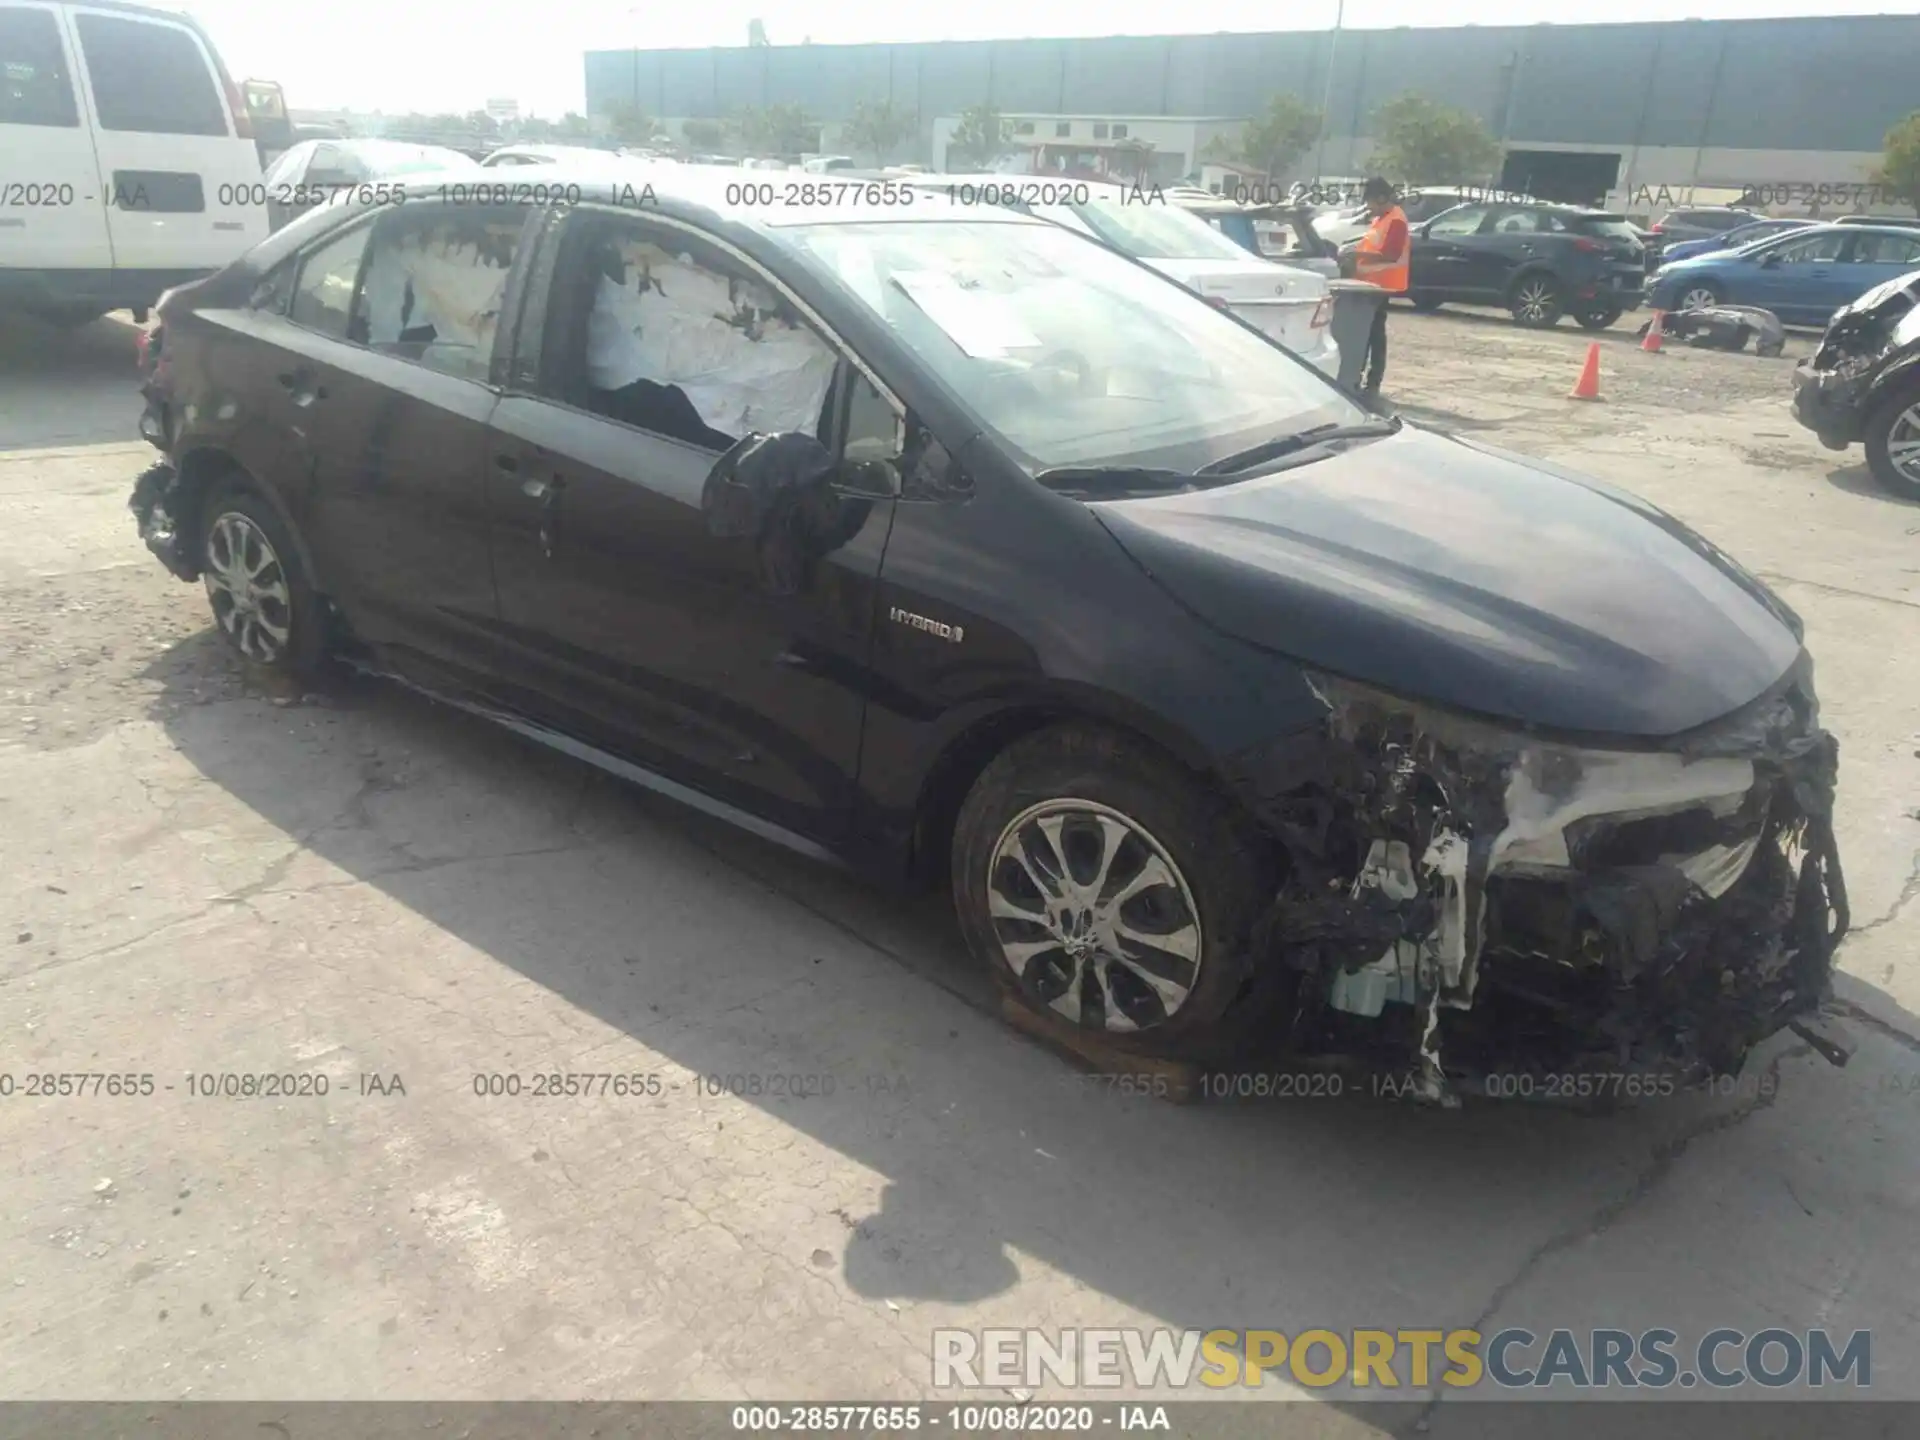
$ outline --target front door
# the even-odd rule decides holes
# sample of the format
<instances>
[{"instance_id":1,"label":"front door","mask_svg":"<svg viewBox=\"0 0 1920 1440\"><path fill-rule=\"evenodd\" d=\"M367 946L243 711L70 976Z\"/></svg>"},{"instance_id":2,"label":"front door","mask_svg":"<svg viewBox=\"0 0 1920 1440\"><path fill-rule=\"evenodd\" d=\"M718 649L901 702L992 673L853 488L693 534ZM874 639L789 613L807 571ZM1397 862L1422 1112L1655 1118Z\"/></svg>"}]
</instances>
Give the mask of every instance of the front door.
<instances>
[{"instance_id":1,"label":"front door","mask_svg":"<svg viewBox=\"0 0 1920 1440\"><path fill-rule=\"evenodd\" d=\"M1740 292L1730 297L1736 303L1753 304L1773 311L1782 321L1792 324L1823 324L1839 302L1833 299L1840 259L1852 237L1844 229L1838 228L1803 237L1785 239L1757 257L1737 256Z\"/></svg>"},{"instance_id":2,"label":"front door","mask_svg":"<svg viewBox=\"0 0 1920 1440\"><path fill-rule=\"evenodd\" d=\"M1410 244L1410 289L1439 297L1476 298L1472 280L1474 262L1471 247L1477 244L1476 237L1491 208L1485 204L1457 206L1435 218Z\"/></svg>"},{"instance_id":3,"label":"front door","mask_svg":"<svg viewBox=\"0 0 1920 1440\"><path fill-rule=\"evenodd\" d=\"M823 498L830 535L796 553L774 533L758 538L714 534L702 495L720 454L748 432L812 435L834 452L891 475L899 417L891 403L840 356L770 279L740 255L658 223L582 209L561 227L541 335L522 337L540 356L526 393L508 393L493 416L493 463L501 495L493 541L505 648L529 710L546 705L550 721L798 833L829 841L845 821L857 770L878 574L894 508L890 485L843 486Z\"/></svg>"}]
</instances>

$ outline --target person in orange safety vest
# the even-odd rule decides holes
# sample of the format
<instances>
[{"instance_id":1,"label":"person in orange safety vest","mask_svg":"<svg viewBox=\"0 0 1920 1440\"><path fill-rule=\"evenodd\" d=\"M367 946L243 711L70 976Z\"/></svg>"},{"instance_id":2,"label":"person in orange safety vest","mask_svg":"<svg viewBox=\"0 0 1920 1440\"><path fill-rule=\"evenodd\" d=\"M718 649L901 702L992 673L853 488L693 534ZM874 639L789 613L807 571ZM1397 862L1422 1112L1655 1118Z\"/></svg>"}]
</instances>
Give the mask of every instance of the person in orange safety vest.
<instances>
[{"instance_id":1,"label":"person in orange safety vest","mask_svg":"<svg viewBox=\"0 0 1920 1440\"><path fill-rule=\"evenodd\" d=\"M1403 294L1409 289L1409 227L1405 215L1397 204L1392 184L1377 175L1366 181L1361 195L1373 222L1358 243L1354 256L1354 276L1394 294ZM1362 385L1363 394L1370 399L1378 396L1386 360L1386 302L1382 302L1375 312L1368 341Z\"/></svg>"}]
</instances>

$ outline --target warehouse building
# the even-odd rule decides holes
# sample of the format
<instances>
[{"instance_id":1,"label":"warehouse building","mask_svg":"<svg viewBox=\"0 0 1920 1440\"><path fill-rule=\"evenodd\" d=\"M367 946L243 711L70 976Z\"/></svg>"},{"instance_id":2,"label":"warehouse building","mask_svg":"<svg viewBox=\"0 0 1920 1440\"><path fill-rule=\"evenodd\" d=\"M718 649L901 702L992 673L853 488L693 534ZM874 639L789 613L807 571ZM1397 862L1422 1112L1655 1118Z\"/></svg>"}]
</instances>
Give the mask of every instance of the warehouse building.
<instances>
[{"instance_id":1,"label":"warehouse building","mask_svg":"<svg viewBox=\"0 0 1920 1440\"><path fill-rule=\"evenodd\" d=\"M856 103L888 101L918 117L918 139L890 158L939 166L962 111L990 104L1012 122L1020 155L1094 154L1128 141L1151 146L1150 171L1162 179L1191 173L1214 135L1231 136L1278 91L1289 91L1317 110L1327 101L1328 133L1299 173L1348 176L1366 170L1372 113L1388 99L1413 91L1480 116L1505 150L1504 185L1573 198L1687 186L1735 190L1750 185L1838 185L1864 182L1880 157L1884 132L1920 103L1920 15L1298 32L832 46L818 45L590 52L585 58L588 118L602 124L620 106L634 106L678 134L685 120L719 120L744 108L793 103L823 122L823 143L831 149Z\"/></svg>"}]
</instances>

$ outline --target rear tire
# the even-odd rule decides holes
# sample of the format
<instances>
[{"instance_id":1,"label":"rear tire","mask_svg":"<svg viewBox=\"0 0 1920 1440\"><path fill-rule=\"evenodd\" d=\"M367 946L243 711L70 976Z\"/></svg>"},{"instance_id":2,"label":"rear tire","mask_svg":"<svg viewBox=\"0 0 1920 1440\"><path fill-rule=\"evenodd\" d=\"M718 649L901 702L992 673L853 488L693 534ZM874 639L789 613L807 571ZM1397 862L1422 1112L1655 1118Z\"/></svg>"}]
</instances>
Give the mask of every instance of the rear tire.
<instances>
[{"instance_id":1,"label":"rear tire","mask_svg":"<svg viewBox=\"0 0 1920 1440\"><path fill-rule=\"evenodd\" d=\"M1426 292L1410 293L1408 298L1413 308L1419 313L1431 313L1440 309L1445 302L1443 297Z\"/></svg>"},{"instance_id":2,"label":"rear tire","mask_svg":"<svg viewBox=\"0 0 1920 1440\"><path fill-rule=\"evenodd\" d=\"M1509 307L1515 322L1523 327L1543 329L1555 326L1564 312L1564 301L1560 285L1552 276L1542 271L1521 276L1514 284L1509 297Z\"/></svg>"},{"instance_id":3,"label":"rear tire","mask_svg":"<svg viewBox=\"0 0 1920 1440\"><path fill-rule=\"evenodd\" d=\"M1912 500L1920 500L1920 381L1909 381L1883 400L1868 417L1863 428L1864 446L1868 465L1877 482L1890 493Z\"/></svg>"},{"instance_id":4,"label":"rear tire","mask_svg":"<svg viewBox=\"0 0 1920 1440\"><path fill-rule=\"evenodd\" d=\"M1615 306L1600 309L1581 312L1575 316L1576 322L1581 328L1591 331L1605 330L1614 324L1624 312Z\"/></svg>"},{"instance_id":5,"label":"rear tire","mask_svg":"<svg viewBox=\"0 0 1920 1440\"><path fill-rule=\"evenodd\" d=\"M1143 744L1097 727L1068 723L1022 738L989 763L963 804L955 826L951 882L958 917L969 948L1007 996L1039 1017L1121 1049L1148 1056L1197 1058L1224 1053L1229 1044L1228 1018L1247 987L1255 963L1254 926L1272 897L1270 849L1256 829L1208 786Z\"/></svg>"},{"instance_id":6,"label":"rear tire","mask_svg":"<svg viewBox=\"0 0 1920 1440\"><path fill-rule=\"evenodd\" d=\"M325 615L292 538L275 510L261 495L243 483L230 480L218 486L201 507L199 559L215 622L223 640L246 664L279 679L300 683L317 681L324 669L327 650Z\"/></svg>"}]
</instances>

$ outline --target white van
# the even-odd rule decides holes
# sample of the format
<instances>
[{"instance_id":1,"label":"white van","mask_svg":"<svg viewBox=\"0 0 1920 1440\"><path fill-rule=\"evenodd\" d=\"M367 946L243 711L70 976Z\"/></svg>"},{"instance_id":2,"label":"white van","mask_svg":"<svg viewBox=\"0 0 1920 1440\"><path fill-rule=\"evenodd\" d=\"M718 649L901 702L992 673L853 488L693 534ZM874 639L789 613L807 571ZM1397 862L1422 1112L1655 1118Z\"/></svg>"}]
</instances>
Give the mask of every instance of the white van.
<instances>
[{"instance_id":1,"label":"white van","mask_svg":"<svg viewBox=\"0 0 1920 1440\"><path fill-rule=\"evenodd\" d=\"M223 267L269 233L261 166L245 102L203 30L181 13L111 0L70 3L0 0L0 307L24 310L61 323L81 324L117 308L132 308L139 319L164 290Z\"/></svg>"}]
</instances>

